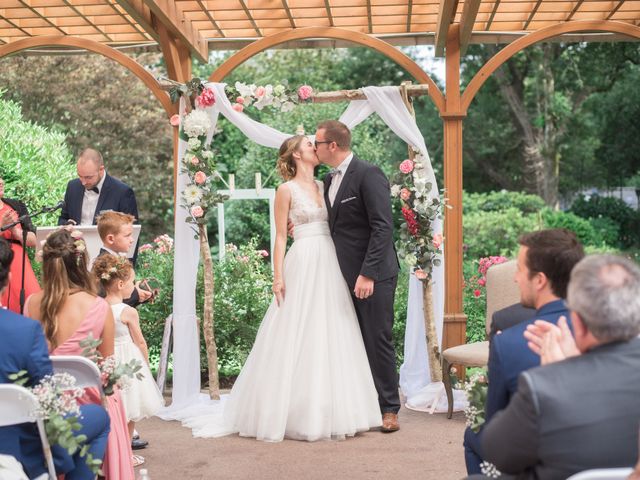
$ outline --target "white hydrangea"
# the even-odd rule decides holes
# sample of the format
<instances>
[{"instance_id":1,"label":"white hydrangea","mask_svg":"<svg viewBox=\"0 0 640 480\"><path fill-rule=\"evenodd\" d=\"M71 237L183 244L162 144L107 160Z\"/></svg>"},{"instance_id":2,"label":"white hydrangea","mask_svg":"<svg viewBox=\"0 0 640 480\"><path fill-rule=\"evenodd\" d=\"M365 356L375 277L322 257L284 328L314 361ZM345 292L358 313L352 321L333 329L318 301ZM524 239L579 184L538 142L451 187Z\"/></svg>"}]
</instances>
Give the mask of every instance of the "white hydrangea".
<instances>
[{"instance_id":1,"label":"white hydrangea","mask_svg":"<svg viewBox=\"0 0 640 480\"><path fill-rule=\"evenodd\" d=\"M188 148L192 150L194 150L198 149L201 145L201 141L197 138L190 138L188 141Z\"/></svg>"},{"instance_id":2,"label":"white hydrangea","mask_svg":"<svg viewBox=\"0 0 640 480\"><path fill-rule=\"evenodd\" d=\"M209 115L203 110L195 109L185 116L182 126L184 131L188 137L192 138L201 136L207 133L211 126Z\"/></svg>"},{"instance_id":3,"label":"white hydrangea","mask_svg":"<svg viewBox=\"0 0 640 480\"><path fill-rule=\"evenodd\" d=\"M404 258L405 263L409 266L412 267L416 265L417 261L417 259L415 255L411 253L409 254L407 254Z\"/></svg>"},{"instance_id":4,"label":"white hydrangea","mask_svg":"<svg viewBox=\"0 0 640 480\"><path fill-rule=\"evenodd\" d=\"M202 152L202 156L206 159L210 159L213 158L214 154L211 150L206 150Z\"/></svg>"},{"instance_id":5,"label":"white hydrangea","mask_svg":"<svg viewBox=\"0 0 640 480\"><path fill-rule=\"evenodd\" d=\"M295 108L295 104L293 102L289 101L285 101L282 105L281 107L281 111L286 113L287 112L291 111Z\"/></svg>"},{"instance_id":6,"label":"white hydrangea","mask_svg":"<svg viewBox=\"0 0 640 480\"><path fill-rule=\"evenodd\" d=\"M285 91L285 87L282 85L280 84L273 88L275 89L273 90L275 95L278 96L282 95Z\"/></svg>"},{"instance_id":7,"label":"white hydrangea","mask_svg":"<svg viewBox=\"0 0 640 480\"><path fill-rule=\"evenodd\" d=\"M239 94L243 97L250 97L254 95L257 87L255 84L248 85L240 82L236 82L235 87Z\"/></svg>"},{"instance_id":8,"label":"white hydrangea","mask_svg":"<svg viewBox=\"0 0 640 480\"><path fill-rule=\"evenodd\" d=\"M390 192L392 197L396 197L399 195L401 188L401 186L396 184L395 184L391 186Z\"/></svg>"}]
</instances>

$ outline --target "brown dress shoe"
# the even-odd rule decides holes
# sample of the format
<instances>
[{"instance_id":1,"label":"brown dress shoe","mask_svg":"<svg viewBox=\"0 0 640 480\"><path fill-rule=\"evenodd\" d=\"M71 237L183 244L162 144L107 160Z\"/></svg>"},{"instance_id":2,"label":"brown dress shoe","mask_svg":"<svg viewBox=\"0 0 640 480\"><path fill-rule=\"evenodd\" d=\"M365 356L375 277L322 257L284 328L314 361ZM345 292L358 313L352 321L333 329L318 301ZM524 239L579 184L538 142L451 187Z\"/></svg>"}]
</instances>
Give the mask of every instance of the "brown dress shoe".
<instances>
[{"instance_id":1,"label":"brown dress shoe","mask_svg":"<svg viewBox=\"0 0 640 480\"><path fill-rule=\"evenodd\" d=\"M383 423L381 429L382 433L389 433L397 431L400 429L397 414L389 412L390 413L384 413L382 419Z\"/></svg>"}]
</instances>

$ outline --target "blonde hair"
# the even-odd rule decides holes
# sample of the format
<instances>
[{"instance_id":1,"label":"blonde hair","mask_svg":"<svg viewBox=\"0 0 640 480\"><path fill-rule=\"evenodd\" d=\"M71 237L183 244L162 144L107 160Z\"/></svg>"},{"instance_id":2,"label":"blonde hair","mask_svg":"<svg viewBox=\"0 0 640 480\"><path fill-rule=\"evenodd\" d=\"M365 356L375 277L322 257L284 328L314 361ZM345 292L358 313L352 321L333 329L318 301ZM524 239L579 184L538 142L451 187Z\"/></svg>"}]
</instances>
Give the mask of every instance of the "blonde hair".
<instances>
[{"instance_id":1,"label":"blonde hair","mask_svg":"<svg viewBox=\"0 0 640 480\"><path fill-rule=\"evenodd\" d=\"M296 135L285 140L279 150L279 155L276 166L282 178L287 181L294 177L297 171L294 159L293 154L298 151L302 142L306 137L302 135Z\"/></svg>"},{"instance_id":2,"label":"blonde hair","mask_svg":"<svg viewBox=\"0 0 640 480\"><path fill-rule=\"evenodd\" d=\"M97 218L97 228L100 238L104 242L107 235L111 234L115 235L119 233L120 228L124 225L131 224L135 221L135 217L132 215L120 212L110 210L101 213Z\"/></svg>"},{"instance_id":3,"label":"blonde hair","mask_svg":"<svg viewBox=\"0 0 640 480\"><path fill-rule=\"evenodd\" d=\"M102 284L106 291L110 287L118 280L125 281L129 279L133 271L133 268L130 262L125 257L117 256L110 254L105 254L96 258L92 268L92 272L96 280Z\"/></svg>"},{"instance_id":4,"label":"blonde hair","mask_svg":"<svg viewBox=\"0 0 640 480\"><path fill-rule=\"evenodd\" d=\"M43 247L42 275L43 293L41 304L41 322L46 336L50 343L52 349L58 345L55 339L58 329L58 314L69 295L71 289L76 288L95 295L95 284L87 269L88 258L84 241L73 237L70 231L62 228L49 235Z\"/></svg>"}]
</instances>

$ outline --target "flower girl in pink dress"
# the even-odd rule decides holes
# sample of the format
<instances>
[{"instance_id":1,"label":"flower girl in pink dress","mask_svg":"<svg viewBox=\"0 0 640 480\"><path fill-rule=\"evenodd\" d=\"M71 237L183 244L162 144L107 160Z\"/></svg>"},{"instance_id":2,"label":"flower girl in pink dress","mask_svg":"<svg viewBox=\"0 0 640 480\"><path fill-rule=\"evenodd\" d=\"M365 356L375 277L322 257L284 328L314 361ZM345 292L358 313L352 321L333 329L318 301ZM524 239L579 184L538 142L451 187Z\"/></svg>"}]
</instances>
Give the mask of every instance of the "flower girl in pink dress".
<instances>
[{"instance_id":1,"label":"flower girl in pink dress","mask_svg":"<svg viewBox=\"0 0 640 480\"><path fill-rule=\"evenodd\" d=\"M82 355L83 347L79 344L90 335L95 339L103 340L98 349L104 359L114 354L114 319L107 302L96 294L95 283L87 268L88 258L86 252L86 246L80 232L63 228L52 233L47 239L43 247L42 277L43 283L43 291L30 296L25 306L25 315L41 322L48 342L51 355ZM127 429L126 417L119 390L116 388L113 395L108 396L105 405L110 418L110 430L102 470L106 480L132 480L134 476L130 438ZM101 403L100 394L96 388L88 388L80 403Z\"/></svg>"}]
</instances>

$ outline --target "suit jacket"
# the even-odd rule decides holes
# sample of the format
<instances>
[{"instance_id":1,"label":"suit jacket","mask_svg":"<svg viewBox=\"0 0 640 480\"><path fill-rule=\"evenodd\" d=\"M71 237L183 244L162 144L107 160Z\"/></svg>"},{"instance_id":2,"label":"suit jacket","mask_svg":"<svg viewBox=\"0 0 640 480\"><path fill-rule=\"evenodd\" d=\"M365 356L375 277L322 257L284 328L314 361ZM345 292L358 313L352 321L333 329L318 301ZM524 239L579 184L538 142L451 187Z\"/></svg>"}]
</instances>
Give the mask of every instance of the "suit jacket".
<instances>
[{"instance_id":1,"label":"suit jacket","mask_svg":"<svg viewBox=\"0 0 640 480\"><path fill-rule=\"evenodd\" d=\"M498 331L503 331L524 321L532 318L535 314L536 310L532 308L522 306L522 303L517 303L504 308L493 313L489 336L491 340Z\"/></svg>"},{"instance_id":2,"label":"suit jacket","mask_svg":"<svg viewBox=\"0 0 640 480\"><path fill-rule=\"evenodd\" d=\"M112 210L133 215L137 221L138 217L137 203L134 192L129 186L117 179L105 173L105 179L100 192L93 221L94 226L97 222L95 217L102 211L107 210ZM61 211L58 224L63 226L70 219L74 220L77 224L80 224L82 212L82 207L85 190L79 179L74 179L68 182L64 200L65 204Z\"/></svg>"},{"instance_id":3,"label":"suit jacket","mask_svg":"<svg viewBox=\"0 0 640 480\"><path fill-rule=\"evenodd\" d=\"M511 398L515 393L518 385L517 381L519 373L540 365L540 358L529 349L523 334L527 326L538 319L546 320L555 324L562 315L569 318L569 313L563 300L556 300L546 304L537 310L532 318L505 330L500 334L494 337L490 344L488 371L488 380L489 384L485 412L485 417L488 422L497 411L507 407Z\"/></svg>"},{"instance_id":4,"label":"suit jacket","mask_svg":"<svg viewBox=\"0 0 640 480\"><path fill-rule=\"evenodd\" d=\"M8 376L25 369L29 380L28 387L36 384L47 375L54 374L45 339L40 323L7 310L0 309L0 383L13 383ZM34 478L45 471L44 457L38 433L35 424L22 424L13 426L0 427L0 453L12 455L21 462L29 478ZM69 471L73 466L73 460L60 448L54 448L56 467L60 471Z\"/></svg>"},{"instance_id":5,"label":"suit jacket","mask_svg":"<svg viewBox=\"0 0 640 480\"><path fill-rule=\"evenodd\" d=\"M597 347L580 356L524 372L520 375L517 393L504 411L498 413L483 429L482 446L485 459L494 464L500 471L514 475L519 479L564 479L580 471L597 468L632 467L638 459L638 427L640 420L640 337L626 342L617 342Z\"/></svg>"},{"instance_id":6,"label":"suit jacket","mask_svg":"<svg viewBox=\"0 0 640 480\"><path fill-rule=\"evenodd\" d=\"M332 206L329 201L328 195L330 176L325 176L325 201L329 216L329 224L341 271L349 287L354 288L358 275L363 275L376 281L380 281L396 276L400 270L393 241L393 222L389 182L384 174L378 167L361 160L354 155L344 175Z\"/></svg>"}]
</instances>

